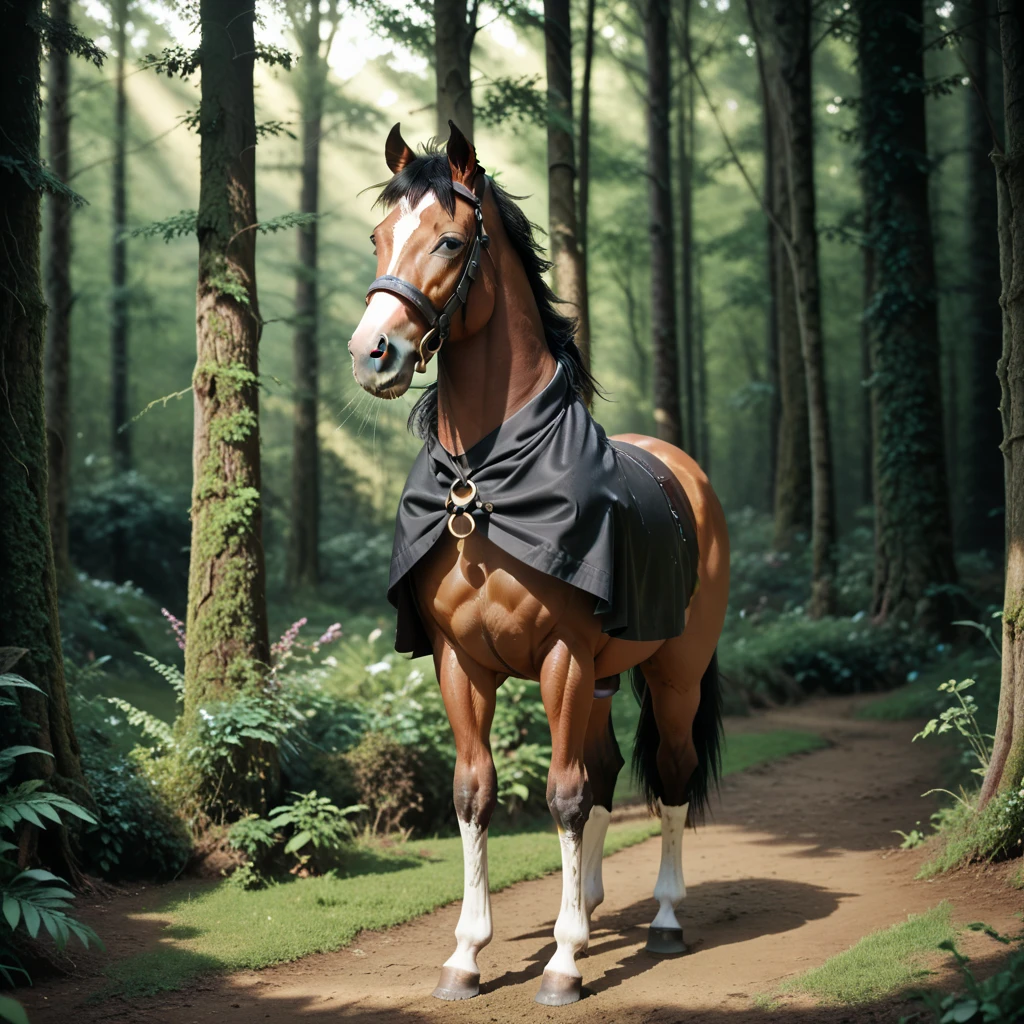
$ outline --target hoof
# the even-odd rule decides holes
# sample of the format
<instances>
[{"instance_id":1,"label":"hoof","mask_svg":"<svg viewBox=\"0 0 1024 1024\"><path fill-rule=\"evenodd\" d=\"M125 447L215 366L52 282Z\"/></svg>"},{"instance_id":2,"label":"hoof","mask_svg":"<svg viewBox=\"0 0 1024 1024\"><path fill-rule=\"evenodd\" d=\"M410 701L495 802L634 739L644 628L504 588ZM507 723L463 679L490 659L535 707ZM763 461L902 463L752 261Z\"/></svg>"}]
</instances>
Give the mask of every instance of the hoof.
<instances>
[{"instance_id":1,"label":"hoof","mask_svg":"<svg viewBox=\"0 0 1024 1024\"><path fill-rule=\"evenodd\" d=\"M650 926L648 930L648 937L645 950L655 955L664 956L682 955L687 949L683 939L683 933L681 928L663 928Z\"/></svg>"},{"instance_id":2,"label":"hoof","mask_svg":"<svg viewBox=\"0 0 1024 1024\"><path fill-rule=\"evenodd\" d=\"M479 974L447 966L442 968L438 985L433 992L433 997L447 1001L454 1001L472 998L479 994Z\"/></svg>"},{"instance_id":3,"label":"hoof","mask_svg":"<svg viewBox=\"0 0 1024 1024\"><path fill-rule=\"evenodd\" d=\"M537 1003L550 1006L561 1006L576 1002L581 998L582 978L569 976L551 971L544 971L541 987L535 999Z\"/></svg>"}]
</instances>

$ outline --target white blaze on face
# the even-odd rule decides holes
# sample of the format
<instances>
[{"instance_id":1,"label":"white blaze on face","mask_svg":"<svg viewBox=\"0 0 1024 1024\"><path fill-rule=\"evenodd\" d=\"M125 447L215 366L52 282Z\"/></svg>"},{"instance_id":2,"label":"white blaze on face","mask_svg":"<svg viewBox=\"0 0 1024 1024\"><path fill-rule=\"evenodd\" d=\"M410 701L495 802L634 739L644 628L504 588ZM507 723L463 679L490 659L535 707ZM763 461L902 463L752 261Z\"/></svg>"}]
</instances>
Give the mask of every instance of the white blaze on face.
<instances>
[{"instance_id":1,"label":"white blaze on face","mask_svg":"<svg viewBox=\"0 0 1024 1024\"><path fill-rule=\"evenodd\" d=\"M391 259L386 274L393 274L397 266L404 247L420 225L422 213L436 201L433 193L427 193L413 209L407 198L401 198L399 205L401 215L396 222L393 231L393 243Z\"/></svg>"},{"instance_id":2,"label":"white blaze on face","mask_svg":"<svg viewBox=\"0 0 1024 1024\"><path fill-rule=\"evenodd\" d=\"M389 334L389 325L403 306L402 301L396 296L388 292L379 291L372 294L363 315L360 326L372 334Z\"/></svg>"}]
</instances>

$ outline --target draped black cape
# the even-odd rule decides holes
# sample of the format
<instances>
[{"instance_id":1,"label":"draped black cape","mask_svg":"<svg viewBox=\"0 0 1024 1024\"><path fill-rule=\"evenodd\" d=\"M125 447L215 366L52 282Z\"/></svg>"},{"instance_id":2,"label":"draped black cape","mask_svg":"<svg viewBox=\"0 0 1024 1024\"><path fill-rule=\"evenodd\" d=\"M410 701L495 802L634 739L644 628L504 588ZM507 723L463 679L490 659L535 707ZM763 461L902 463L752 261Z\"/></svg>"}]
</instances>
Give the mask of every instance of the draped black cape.
<instances>
[{"instance_id":1,"label":"draped black cape","mask_svg":"<svg viewBox=\"0 0 1024 1024\"><path fill-rule=\"evenodd\" d=\"M473 510L477 531L515 559L593 595L604 633L619 638L642 641L667 639L683 633L686 608L697 584L698 548L691 507L675 477L654 456L630 444L610 441L571 387L561 366L544 390L461 457L450 455L433 434L428 437L409 474L399 505L387 598L398 609L395 649L418 657L432 653L412 588L411 571L446 532L448 515L444 504L454 481L473 480L483 507Z\"/></svg>"}]
</instances>

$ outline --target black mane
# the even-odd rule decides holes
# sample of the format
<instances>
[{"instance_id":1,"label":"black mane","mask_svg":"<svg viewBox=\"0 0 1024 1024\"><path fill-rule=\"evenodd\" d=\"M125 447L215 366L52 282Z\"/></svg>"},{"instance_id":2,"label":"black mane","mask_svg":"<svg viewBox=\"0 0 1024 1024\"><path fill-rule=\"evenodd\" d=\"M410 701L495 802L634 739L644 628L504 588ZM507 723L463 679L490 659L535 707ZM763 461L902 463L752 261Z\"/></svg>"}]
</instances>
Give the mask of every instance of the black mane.
<instances>
[{"instance_id":1,"label":"black mane","mask_svg":"<svg viewBox=\"0 0 1024 1024\"><path fill-rule=\"evenodd\" d=\"M535 240L532 225L512 196L491 179L490 186L505 230L524 267L541 319L547 344L552 354L565 373L572 390L587 404L597 388L594 379L584 364L575 340L577 319L560 314L555 306L559 301L542 276L552 266L542 255L542 248ZM382 187L377 203L389 209L405 198L415 207L426 194L432 192L450 215L454 215L456 200L447 156L444 150L431 148L418 156ZM409 418L409 429L421 439L437 432L437 383L428 387L414 405Z\"/></svg>"}]
</instances>

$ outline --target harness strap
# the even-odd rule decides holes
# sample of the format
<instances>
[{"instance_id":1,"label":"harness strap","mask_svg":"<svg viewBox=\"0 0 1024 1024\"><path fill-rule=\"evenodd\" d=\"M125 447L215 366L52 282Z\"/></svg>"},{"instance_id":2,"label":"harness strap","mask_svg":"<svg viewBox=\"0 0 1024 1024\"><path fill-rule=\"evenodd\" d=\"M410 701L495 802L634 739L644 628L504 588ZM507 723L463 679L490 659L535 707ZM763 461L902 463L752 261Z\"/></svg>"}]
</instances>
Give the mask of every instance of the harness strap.
<instances>
[{"instance_id":1,"label":"harness strap","mask_svg":"<svg viewBox=\"0 0 1024 1024\"><path fill-rule=\"evenodd\" d=\"M475 216L475 232L454 291L441 309L437 309L423 291L411 283L394 275L383 275L372 282L366 293L367 302L373 293L383 291L393 294L411 303L427 321L428 329L421 339L418 348L419 359L416 368L416 372L425 372L427 362L441 347L450 335L451 318L460 307L465 307L471 286L479 270L481 249L487 247L489 240L483 229L482 197L460 182L452 181L455 195L471 203ZM486 175L482 175L483 189L486 190Z\"/></svg>"}]
</instances>

